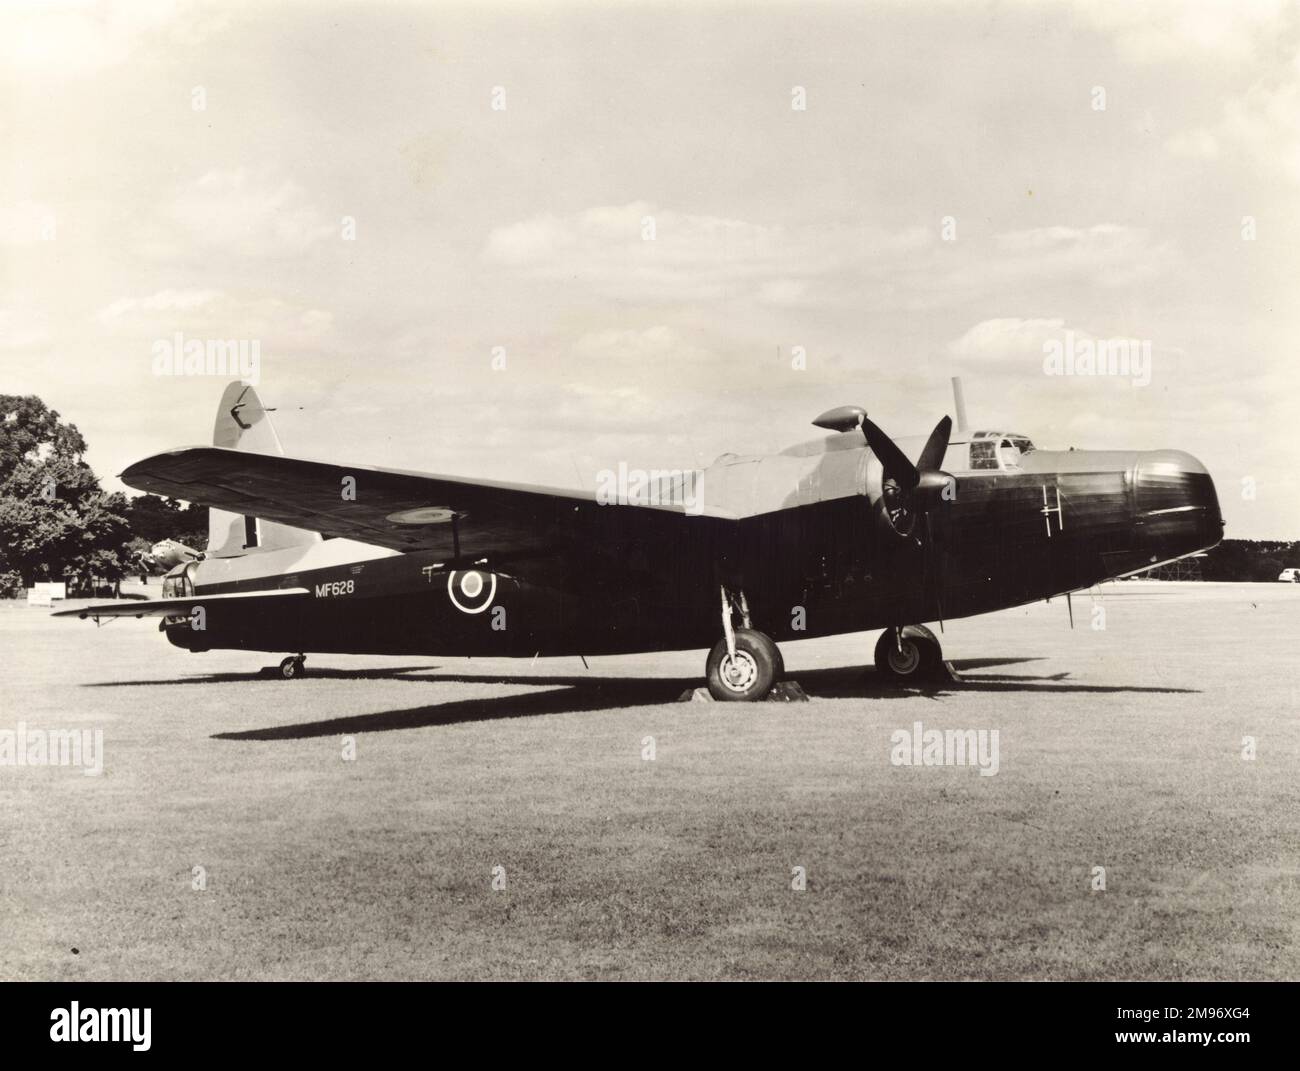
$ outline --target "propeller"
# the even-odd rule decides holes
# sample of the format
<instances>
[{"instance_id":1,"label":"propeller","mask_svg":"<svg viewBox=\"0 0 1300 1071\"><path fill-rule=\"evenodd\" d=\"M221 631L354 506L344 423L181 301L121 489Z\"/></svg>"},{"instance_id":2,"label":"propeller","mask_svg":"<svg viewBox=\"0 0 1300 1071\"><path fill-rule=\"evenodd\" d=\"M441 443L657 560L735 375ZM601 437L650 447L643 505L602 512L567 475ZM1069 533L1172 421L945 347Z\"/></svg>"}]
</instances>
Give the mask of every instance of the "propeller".
<instances>
[{"instance_id":1,"label":"propeller","mask_svg":"<svg viewBox=\"0 0 1300 1071\"><path fill-rule=\"evenodd\" d=\"M914 465L888 435L870 419L863 418L862 430L868 444L882 464L885 477L896 481L903 495L925 508L938 501L946 487L955 486L955 479L940 468L947 449L952 426L951 417L944 416L931 433L918 459L918 464Z\"/></svg>"},{"instance_id":2,"label":"propeller","mask_svg":"<svg viewBox=\"0 0 1300 1071\"><path fill-rule=\"evenodd\" d=\"M941 468L948 445L952 426L952 419L945 415L934 428L914 465L892 439L875 423L864 417L862 423L863 436L882 466L883 501L884 517L893 531L902 536L911 536L918 513L923 518L925 538L920 541L924 551L923 586L930 573L930 552L934 543L931 512L941 501L950 501L956 487L956 479ZM942 603L943 579L941 572L936 579L936 600L941 630L943 622ZM888 485L893 481L896 491Z\"/></svg>"}]
</instances>

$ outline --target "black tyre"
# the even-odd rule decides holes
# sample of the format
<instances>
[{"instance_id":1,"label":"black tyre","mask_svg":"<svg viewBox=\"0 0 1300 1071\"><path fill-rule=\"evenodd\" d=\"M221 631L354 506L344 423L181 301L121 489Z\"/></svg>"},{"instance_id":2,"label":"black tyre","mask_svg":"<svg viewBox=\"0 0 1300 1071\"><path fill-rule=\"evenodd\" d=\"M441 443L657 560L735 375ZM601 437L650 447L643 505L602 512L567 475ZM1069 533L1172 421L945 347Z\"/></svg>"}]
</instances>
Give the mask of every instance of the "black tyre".
<instances>
[{"instance_id":1,"label":"black tyre","mask_svg":"<svg viewBox=\"0 0 1300 1071\"><path fill-rule=\"evenodd\" d=\"M279 671L282 678L288 680L300 678L305 675L305 660L293 657L287 657L280 662Z\"/></svg>"},{"instance_id":2,"label":"black tyre","mask_svg":"<svg viewBox=\"0 0 1300 1071\"><path fill-rule=\"evenodd\" d=\"M706 666L707 689L716 701L754 701L764 699L782 671L783 660L774 642L766 635L754 629L735 629L735 659L729 657L725 639L718 642L709 654Z\"/></svg>"},{"instance_id":3,"label":"black tyre","mask_svg":"<svg viewBox=\"0 0 1300 1071\"><path fill-rule=\"evenodd\" d=\"M943 662L941 645L933 633L922 624L903 627L901 639L896 638L896 630L891 628L884 631L875 645L875 665L880 675L896 683L903 683L937 679Z\"/></svg>"}]
</instances>

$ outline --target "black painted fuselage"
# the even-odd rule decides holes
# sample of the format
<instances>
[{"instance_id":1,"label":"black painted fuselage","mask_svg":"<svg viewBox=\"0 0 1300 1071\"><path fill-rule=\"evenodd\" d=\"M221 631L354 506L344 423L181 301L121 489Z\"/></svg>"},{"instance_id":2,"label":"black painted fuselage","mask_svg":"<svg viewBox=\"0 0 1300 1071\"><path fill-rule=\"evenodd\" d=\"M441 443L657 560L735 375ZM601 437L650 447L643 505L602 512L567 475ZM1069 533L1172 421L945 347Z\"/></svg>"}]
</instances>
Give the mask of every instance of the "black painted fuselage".
<instances>
[{"instance_id":1,"label":"black painted fuselage","mask_svg":"<svg viewBox=\"0 0 1300 1071\"><path fill-rule=\"evenodd\" d=\"M923 515L891 517L879 494L879 474L864 460L854 485L818 501L729 521L705 515L671 527L647 510L563 502L535 518L539 548L503 560L469 547L457 561L432 552L390 554L282 572L204 582L204 570L194 572L194 596L304 588L308 594L251 608L219 599L206 607L202 630L186 617L167 618L162 626L172 643L184 648L371 654L509 656L624 653L710 647L720 636L719 586L745 592L754 625L778 642L980 614L1072 591L1205 549L1221 539L1222 521L1212 480L1200 463L1182 452L1033 451L1018 468L959 472L951 497Z\"/></svg>"}]
</instances>

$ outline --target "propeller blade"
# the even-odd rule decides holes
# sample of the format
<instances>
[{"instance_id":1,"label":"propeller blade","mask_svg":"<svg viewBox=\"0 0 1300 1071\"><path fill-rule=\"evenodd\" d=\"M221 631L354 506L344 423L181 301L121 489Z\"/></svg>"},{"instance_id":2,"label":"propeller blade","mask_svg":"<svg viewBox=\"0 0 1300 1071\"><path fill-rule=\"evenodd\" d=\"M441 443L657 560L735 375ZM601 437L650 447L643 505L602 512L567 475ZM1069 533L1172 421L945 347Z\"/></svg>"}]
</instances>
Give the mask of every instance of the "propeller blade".
<instances>
[{"instance_id":1,"label":"propeller blade","mask_svg":"<svg viewBox=\"0 0 1300 1071\"><path fill-rule=\"evenodd\" d=\"M931 433L922 451L916 467L922 472L941 469L949 441L952 425L951 417L944 416Z\"/></svg>"},{"instance_id":2,"label":"propeller blade","mask_svg":"<svg viewBox=\"0 0 1300 1071\"><path fill-rule=\"evenodd\" d=\"M907 496L904 512L915 510L924 517L924 539L918 541L922 547L921 582L923 598L927 589L932 590L941 631L944 627L943 595L946 583L944 549L936 542L930 508L943 497L946 489L955 483L954 478L942 469L952 427L952 419L945 415L932 430L915 466L880 427L864 416L861 427L866 441L887 473L896 480ZM893 525L894 521L891 515L888 522Z\"/></svg>"},{"instance_id":3,"label":"propeller blade","mask_svg":"<svg viewBox=\"0 0 1300 1071\"><path fill-rule=\"evenodd\" d=\"M917 469L889 436L872 421L864 417L862 424L862 430L868 444L882 465L900 484L904 490L909 491L916 485L920 478L920 474Z\"/></svg>"}]
</instances>

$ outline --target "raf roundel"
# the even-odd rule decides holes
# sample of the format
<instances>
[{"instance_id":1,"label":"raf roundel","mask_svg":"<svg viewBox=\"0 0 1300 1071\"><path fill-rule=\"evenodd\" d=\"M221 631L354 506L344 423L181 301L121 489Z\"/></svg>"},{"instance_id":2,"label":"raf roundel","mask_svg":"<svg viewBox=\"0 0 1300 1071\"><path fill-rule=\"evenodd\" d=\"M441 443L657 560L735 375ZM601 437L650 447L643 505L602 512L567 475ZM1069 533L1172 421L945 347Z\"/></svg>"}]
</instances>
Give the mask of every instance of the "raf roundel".
<instances>
[{"instance_id":1,"label":"raf roundel","mask_svg":"<svg viewBox=\"0 0 1300 1071\"><path fill-rule=\"evenodd\" d=\"M452 603L459 610L468 614L477 614L486 610L492 603L495 597L497 586L497 576L489 572L486 585L483 576L479 571L458 572L454 571L448 574L448 593Z\"/></svg>"}]
</instances>

